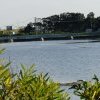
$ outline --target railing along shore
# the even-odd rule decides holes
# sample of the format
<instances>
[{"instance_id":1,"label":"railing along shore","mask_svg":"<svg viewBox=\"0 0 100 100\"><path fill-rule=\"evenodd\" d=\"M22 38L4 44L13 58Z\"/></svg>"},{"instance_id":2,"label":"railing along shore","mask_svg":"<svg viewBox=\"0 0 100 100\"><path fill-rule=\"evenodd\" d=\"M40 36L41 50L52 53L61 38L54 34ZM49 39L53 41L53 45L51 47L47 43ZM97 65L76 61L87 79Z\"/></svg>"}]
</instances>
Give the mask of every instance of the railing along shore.
<instances>
[{"instance_id":1,"label":"railing along shore","mask_svg":"<svg viewBox=\"0 0 100 100\"><path fill-rule=\"evenodd\" d=\"M14 35L4 36L0 36L0 42L9 42L13 41L13 42L28 41L33 41L40 40L41 42L41 38L44 38L44 40L60 40L65 39L65 40L69 39L73 39L71 38L72 36L74 40L75 39L87 39L100 38L100 33L98 32L94 33L96 32L94 32L90 33L86 34L88 33L72 33L58 34L44 34L30 35Z\"/></svg>"}]
</instances>

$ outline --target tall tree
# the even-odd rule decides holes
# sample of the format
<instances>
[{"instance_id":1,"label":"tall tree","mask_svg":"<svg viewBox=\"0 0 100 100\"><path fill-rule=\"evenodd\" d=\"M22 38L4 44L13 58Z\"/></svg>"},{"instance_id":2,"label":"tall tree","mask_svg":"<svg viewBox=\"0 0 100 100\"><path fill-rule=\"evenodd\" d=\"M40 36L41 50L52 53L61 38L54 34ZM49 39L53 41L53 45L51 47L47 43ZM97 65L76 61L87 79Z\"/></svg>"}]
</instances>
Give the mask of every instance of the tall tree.
<instances>
[{"instance_id":1,"label":"tall tree","mask_svg":"<svg viewBox=\"0 0 100 100\"><path fill-rule=\"evenodd\" d=\"M27 33L33 32L35 29L33 25L34 24L30 22L29 24L26 24L28 25L24 28L24 32Z\"/></svg>"},{"instance_id":2,"label":"tall tree","mask_svg":"<svg viewBox=\"0 0 100 100\"><path fill-rule=\"evenodd\" d=\"M94 27L94 19L95 21L94 16L95 14L93 12L89 12L91 13L87 14L86 22L87 26L87 28L89 28L93 29Z\"/></svg>"}]
</instances>

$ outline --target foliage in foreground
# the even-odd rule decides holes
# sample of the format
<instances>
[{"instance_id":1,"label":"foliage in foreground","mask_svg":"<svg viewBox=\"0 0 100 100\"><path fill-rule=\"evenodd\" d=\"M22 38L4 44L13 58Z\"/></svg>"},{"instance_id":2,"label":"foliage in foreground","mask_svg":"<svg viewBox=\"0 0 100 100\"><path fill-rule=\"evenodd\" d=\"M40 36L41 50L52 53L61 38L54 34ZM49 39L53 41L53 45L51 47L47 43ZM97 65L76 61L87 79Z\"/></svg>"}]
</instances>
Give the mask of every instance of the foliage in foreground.
<instances>
[{"instance_id":1,"label":"foliage in foreground","mask_svg":"<svg viewBox=\"0 0 100 100\"><path fill-rule=\"evenodd\" d=\"M100 100L100 82L96 75L94 75L93 81L84 81L82 84L78 84L78 85L74 87L74 94L80 97L80 99L89 100Z\"/></svg>"},{"instance_id":2,"label":"foliage in foreground","mask_svg":"<svg viewBox=\"0 0 100 100\"><path fill-rule=\"evenodd\" d=\"M59 85L58 83L54 83L48 76L48 74L42 74L44 73L38 74L37 75L34 69L34 65L29 68L26 67L22 65L22 69L18 74L14 75L11 73L8 67L9 67L10 63L9 64L3 65L1 63L0 68L0 100L68 100L70 99L67 93L66 93L62 90L61 90Z\"/></svg>"}]
</instances>

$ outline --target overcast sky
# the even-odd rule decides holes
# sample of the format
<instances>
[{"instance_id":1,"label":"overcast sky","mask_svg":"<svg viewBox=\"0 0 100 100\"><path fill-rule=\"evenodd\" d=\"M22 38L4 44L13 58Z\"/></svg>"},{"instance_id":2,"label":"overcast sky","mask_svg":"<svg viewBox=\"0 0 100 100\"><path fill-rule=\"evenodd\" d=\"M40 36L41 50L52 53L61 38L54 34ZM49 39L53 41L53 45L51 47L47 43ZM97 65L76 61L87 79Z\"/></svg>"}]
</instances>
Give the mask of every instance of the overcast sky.
<instances>
[{"instance_id":1,"label":"overcast sky","mask_svg":"<svg viewBox=\"0 0 100 100\"><path fill-rule=\"evenodd\" d=\"M0 0L0 27L8 25L13 25L18 26L23 25L29 22L34 21L34 17L41 17L39 18L45 17L56 14L59 14L65 12L80 12L85 14L85 15L92 11L95 13L95 16L99 16L100 14L100 0Z\"/></svg>"}]
</instances>

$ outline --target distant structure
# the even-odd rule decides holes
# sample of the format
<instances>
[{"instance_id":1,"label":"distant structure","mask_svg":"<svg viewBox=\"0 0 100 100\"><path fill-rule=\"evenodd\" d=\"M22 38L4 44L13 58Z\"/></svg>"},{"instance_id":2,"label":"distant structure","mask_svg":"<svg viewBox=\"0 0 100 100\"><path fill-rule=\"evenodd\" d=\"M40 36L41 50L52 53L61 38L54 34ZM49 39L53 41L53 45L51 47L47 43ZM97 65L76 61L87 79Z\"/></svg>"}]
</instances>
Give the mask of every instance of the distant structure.
<instances>
[{"instance_id":1,"label":"distant structure","mask_svg":"<svg viewBox=\"0 0 100 100\"><path fill-rule=\"evenodd\" d=\"M71 36L71 40L75 39L73 38L75 37Z\"/></svg>"},{"instance_id":2,"label":"distant structure","mask_svg":"<svg viewBox=\"0 0 100 100\"><path fill-rule=\"evenodd\" d=\"M40 18L35 17L34 20L35 23L43 23L43 20Z\"/></svg>"},{"instance_id":3,"label":"distant structure","mask_svg":"<svg viewBox=\"0 0 100 100\"><path fill-rule=\"evenodd\" d=\"M42 43L44 40L44 38L42 36L41 39Z\"/></svg>"},{"instance_id":4,"label":"distant structure","mask_svg":"<svg viewBox=\"0 0 100 100\"><path fill-rule=\"evenodd\" d=\"M6 30L12 30L12 26L6 26Z\"/></svg>"},{"instance_id":5,"label":"distant structure","mask_svg":"<svg viewBox=\"0 0 100 100\"><path fill-rule=\"evenodd\" d=\"M43 20L41 18L37 18L35 17L34 21L34 25L36 32L41 32L42 30L42 26Z\"/></svg>"},{"instance_id":6,"label":"distant structure","mask_svg":"<svg viewBox=\"0 0 100 100\"><path fill-rule=\"evenodd\" d=\"M14 42L13 39L10 39L10 42Z\"/></svg>"},{"instance_id":7,"label":"distant structure","mask_svg":"<svg viewBox=\"0 0 100 100\"><path fill-rule=\"evenodd\" d=\"M17 33L13 32L11 33L14 35Z\"/></svg>"}]
</instances>

